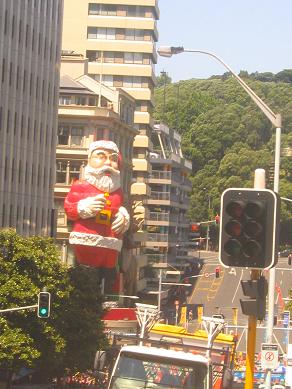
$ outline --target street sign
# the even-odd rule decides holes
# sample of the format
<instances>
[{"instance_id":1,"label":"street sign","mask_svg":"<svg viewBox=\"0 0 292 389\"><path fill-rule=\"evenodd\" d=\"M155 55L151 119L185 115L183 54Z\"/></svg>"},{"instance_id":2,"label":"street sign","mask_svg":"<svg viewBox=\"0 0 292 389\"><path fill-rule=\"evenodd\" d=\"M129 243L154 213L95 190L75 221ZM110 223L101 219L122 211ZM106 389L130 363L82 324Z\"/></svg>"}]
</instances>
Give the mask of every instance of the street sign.
<instances>
[{"instance_id":1,"label":"street sign","mask_svg":"<svg viewBox=\"0 0 292 389\"><path fill-rule=\"evenodd\" d=\"M289 327L290 317L290 311L284 311L283 314L283 326L284 328L288 328Z\"/></svg>"},{"instance_id":2,"label":"street sign","mask_svg":"<svg viewBox=\"0 0 292 389\"><path fill-rule=\"evenodd\" d=\"M277 368L279 364L278 359L278 345L276 344L263 343L261 346L261 365L262 369L272 369L272 370Z\"/></svg>"}]
</instances>

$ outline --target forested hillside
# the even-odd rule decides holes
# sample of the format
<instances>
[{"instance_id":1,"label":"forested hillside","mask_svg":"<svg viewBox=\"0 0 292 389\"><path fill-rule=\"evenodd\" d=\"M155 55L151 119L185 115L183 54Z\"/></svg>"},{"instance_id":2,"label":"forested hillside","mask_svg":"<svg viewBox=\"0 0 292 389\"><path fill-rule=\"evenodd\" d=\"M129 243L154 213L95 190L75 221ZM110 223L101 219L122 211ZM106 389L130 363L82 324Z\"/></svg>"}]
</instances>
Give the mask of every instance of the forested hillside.
<instances>
[{"instance_id":1,"label":"forested hillside","mask_svg":"<svg viewBox=\"0 0 292 389\"><path fill-rule=\"evenodd\" d=\"M155 91L156 104L154 116L156 120L165 122L168 126L175 129L182 134L183 155L192 161L193 165L192 179L193 188L191 196L190 216L193 221L201 221L207 220L219 213L220 203L220 197L223 190L229 187L253 187L254 169L263 167L267 173L267 187L272 189L275 141L275 130L270 122L233 77L226 73L222 76L215 76L205 80L198 80L194 79L172 83L170 77L163 75L157 79L159 86ZM292 155L287 157L287 148L292 146L292 70L285 70L275 75L268 73L256 73L249 75L246 71L239 74L255 92L274 112L282 114L282 123L280 185L280 196L292 199ZM287 243L292 244L292 202L282 201L281 208L281 244Z\"/></svg>"}]
</instances>

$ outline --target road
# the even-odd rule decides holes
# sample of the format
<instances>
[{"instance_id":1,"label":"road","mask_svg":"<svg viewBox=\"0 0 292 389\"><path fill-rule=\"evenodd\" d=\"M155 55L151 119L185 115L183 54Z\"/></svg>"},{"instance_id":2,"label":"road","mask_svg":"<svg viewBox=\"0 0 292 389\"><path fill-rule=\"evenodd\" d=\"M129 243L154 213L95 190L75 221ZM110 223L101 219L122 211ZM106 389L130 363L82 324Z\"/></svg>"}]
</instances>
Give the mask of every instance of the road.
<instances>
[{"instance_id":1,"label":"road","mask_svg":"<svg viewBox=\"0 0 292 389\"><path fill-rule=\"evenodd\" d=\"M236 329L239 334L239 349L245 350L246 332L243 328L239 328L247 325L247 317L241 314L240 299L244 298L241 286L240 281L250 279L250 272L248 269L236 268L225 268L219 264L217 252L200 252L200 257L205 261L200 274L197 280L194 289L188 300L188 304L203 304L204 308L203 315L208 316L220 313L224 315L229 326L228 330L236 330L231 326L238 325ZM288 293L291 288L291 278L292 266L288 266L288 261L285 256L284 258L279 258L276 268L275 315L277 312L280 319L280 313L285 310L285 301L282 299L288 297ZM274 342L279 344L279 352L285 352L289 331L283 329L282 322L278 320L278 323L274 330ZM265 343L265 332L264 323L257 322L261 325L257 332L257 351L260 351L261 343ZM215 268L220 265L220 277L215 279ZM269 271L264 271L264 274L268 281ZM292 333L290 336L292 342Z\"/></svg>"}]
</instances>

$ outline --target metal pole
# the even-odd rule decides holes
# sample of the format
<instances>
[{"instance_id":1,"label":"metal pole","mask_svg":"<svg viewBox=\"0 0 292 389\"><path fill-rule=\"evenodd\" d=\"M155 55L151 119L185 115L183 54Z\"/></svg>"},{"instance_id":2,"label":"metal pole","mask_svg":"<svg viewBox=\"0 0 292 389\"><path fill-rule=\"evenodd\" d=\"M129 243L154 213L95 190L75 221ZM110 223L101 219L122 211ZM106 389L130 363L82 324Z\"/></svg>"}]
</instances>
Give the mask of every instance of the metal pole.
<instances>
[{"instance_id":1,"label":"metal pole","mask_svg":"<svg viewBox=\"0 0 292 389\"><path fill-rule=\"evenodd\" d=\"M158 297L158 310L160 313L161 305L161 300L162 284L162 269L159 269L159 282Z\"/></svg>"},{"instance_id":2,"label":"metal pole","mask_svg":"<svg viewBox=\"0 0 292 389\"><path fill-rule=\"evenodd\" d=\"M4 313L9 312L22 310L35 308L38 307L38 304L34 304L36 305L25 306L23 307L19 307L7 309L0 310L0 313Z\"/></svg>"},{"instance_id":3,"label":"metal pole","mask_svg":"<svg viewBox=\"0 0 292 389\"><path fill-rule=\"evenodd\" d=\"M267 343L273 343L273 336L274 304L275 282L275 266L269 270L269 278L268 301L268 306L267 329L267 334L266 332ZM274 190L277 194L279 191L279 179L280 161L281 139L281 127L276 127L275 151L274 174ZM267 371L265 383L267 389L271 389L271 371L269 368ZM281 122L281 117L277 119Z\"/></svg>"}]
</instances>

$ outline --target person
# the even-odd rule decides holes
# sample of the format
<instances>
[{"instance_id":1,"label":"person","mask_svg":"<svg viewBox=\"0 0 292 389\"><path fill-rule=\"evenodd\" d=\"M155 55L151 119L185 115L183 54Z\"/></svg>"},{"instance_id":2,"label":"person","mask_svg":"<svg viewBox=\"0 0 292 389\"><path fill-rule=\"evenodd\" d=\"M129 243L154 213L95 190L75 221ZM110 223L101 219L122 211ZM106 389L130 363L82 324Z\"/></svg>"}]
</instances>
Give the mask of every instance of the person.
<instances>
[{"instance_id":1,"label":"person","mask_svg":"<svg viewBox=\"0 0 292 389\"><path fill-rule=\"evenodd\" d=\"M118 255L122 247L122 237L129 227L130 222L130 218L126 209L123 205L123 194L121 189L120 172L122 160L118 147L114 142L107 140L100 140L94 142L89 145L88 156L88 163L85 169L84 179L74 183L65 199L64 208L69 220L73 221L73 229L69 237L69 243L73 245L76 259L79 264L106 270L112 270L116 267Z\"/></svg>"}]
</instances>

